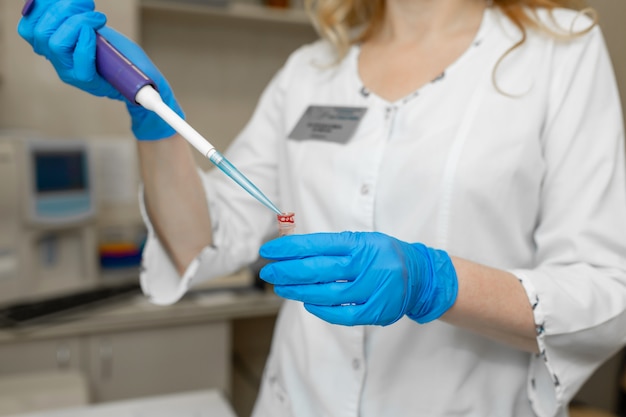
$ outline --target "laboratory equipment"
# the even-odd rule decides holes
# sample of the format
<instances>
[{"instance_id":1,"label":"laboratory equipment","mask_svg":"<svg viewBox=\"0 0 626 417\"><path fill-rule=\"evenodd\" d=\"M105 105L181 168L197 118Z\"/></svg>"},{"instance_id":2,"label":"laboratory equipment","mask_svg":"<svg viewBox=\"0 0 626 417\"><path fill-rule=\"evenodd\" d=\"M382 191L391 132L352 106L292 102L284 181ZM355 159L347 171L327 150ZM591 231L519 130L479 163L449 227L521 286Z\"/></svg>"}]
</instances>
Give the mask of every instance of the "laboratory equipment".
<instances>
[{"instance_id":1,"label":"laboratory equipment","mask_svg":"<svg viewBox=\"0 0 626 417\"><path fill-rule=\"evenodd\" d=\"M117 136L113 135L94 135L86 138L93 156L92 163L95 179L95 191L97 203L97 229L99 264L99 279L103 284L136 279L139 273L141 254L147 233L146 228L140 213L138 194L140 178L135 139L132 135Z\"/></svg>"},{"instance_id":2,"label":"laboratory equipment","mask_svg":"<svg viewBox=\"0 0 626 417\"><path fill-rule=\"evenodd\" d=\"M28 133L16 132L0 132L0 227L0 302L39 298L93 286L97 277L95 216L96 210L91 169L91 155L86 141L56 138L46 138Z\"/></svg>"}]
</instances>

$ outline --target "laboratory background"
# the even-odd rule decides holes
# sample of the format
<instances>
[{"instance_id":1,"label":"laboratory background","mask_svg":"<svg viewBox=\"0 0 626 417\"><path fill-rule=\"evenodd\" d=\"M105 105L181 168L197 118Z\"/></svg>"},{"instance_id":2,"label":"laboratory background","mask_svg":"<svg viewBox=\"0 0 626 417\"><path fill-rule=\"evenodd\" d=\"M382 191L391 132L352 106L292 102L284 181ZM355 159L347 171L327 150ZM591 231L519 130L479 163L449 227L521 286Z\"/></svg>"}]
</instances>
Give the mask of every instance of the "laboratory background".
<instances>
[{"instance_id":1,"label":"laboratory background","mask_svg":"<svg viewBox=\"0 0 626 417\"><path fill-rule=\"evenodd\" d=\"M193 291L174 306L153 306L141 295L138 286L139 261L145 232L137 199L139 179L135 148L125 107L121 103L89 95L62 83L51 66L15 33L24 0L1 0L0 5L0 416L18 415L59 416L53 412L69 407L90 410L108 405L118 407L181 407L174 415L248 416L256 395L280 299L259 282L256 264ZM246 122L263 88L293 49L318 38L299 0L96 0L96 7L108 16L109 25L140 43L171 84L189 122L222 152ZM620 352L597 371L576 397L576 402L593 410L589 416L626 416L625 353ZM626 99L626 0L591 0L587 3L596 9L611 55L624 104ZM107 415L125 415L121 408L110 408ZM209 162L198 154L198 164L209 169Z\"/></svg>"}]
</instances>

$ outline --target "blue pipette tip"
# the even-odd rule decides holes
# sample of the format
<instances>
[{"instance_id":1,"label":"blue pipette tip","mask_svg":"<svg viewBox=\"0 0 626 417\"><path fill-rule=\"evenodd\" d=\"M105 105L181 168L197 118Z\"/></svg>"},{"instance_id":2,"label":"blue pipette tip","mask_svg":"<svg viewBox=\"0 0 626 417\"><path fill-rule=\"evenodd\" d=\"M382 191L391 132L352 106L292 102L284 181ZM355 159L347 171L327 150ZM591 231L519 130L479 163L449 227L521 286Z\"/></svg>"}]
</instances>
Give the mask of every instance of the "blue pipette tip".
<instances>
[{"instance_id":1,"label":"blue pipette tip","mask_svg":"<svg viewBox=\"0 0 626 417\"><path fill-rule=\"evenodd\" d=\"M214 151L209 158L211 162L252 196L279 216L282 213L253 183L227 160L222 154L217 151Z\"/></svg>"}]
</instances>

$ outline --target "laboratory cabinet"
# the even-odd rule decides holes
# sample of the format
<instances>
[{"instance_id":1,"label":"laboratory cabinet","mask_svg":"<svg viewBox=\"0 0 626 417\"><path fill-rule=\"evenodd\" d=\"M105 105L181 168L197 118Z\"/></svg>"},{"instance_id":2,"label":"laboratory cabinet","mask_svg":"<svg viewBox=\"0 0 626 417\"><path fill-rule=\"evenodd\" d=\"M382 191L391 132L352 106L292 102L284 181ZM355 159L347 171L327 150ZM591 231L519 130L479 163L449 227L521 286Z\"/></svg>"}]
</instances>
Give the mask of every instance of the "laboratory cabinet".
<instances>
[{"instance_id":1,"label":"laboratory cabinet","mask_svg":"<svg viewBox=\"0 0 626 417\"><path fill-rule=\"evenodd\" d=\"M87 356L87 373L93 402L100 402L209 388L216 388L227 394L230 390L229 370L230 346L230 330L226 321L208 324L181 326L106 334L90 337L85 340Z\"/></svg>"},{"instance_id":2,"label":"laboratory cabinet","mask_svg":"<svg viewBox=\"0 0 626 417\"><path fill-rule=\"evenodd\" d=\"M229 366L230 348L230 328L227 322L210 323L156 328L97 334L88 336L0 344L0 377L21 374L30 374L69 370L80 371L87 382L91 402L105 402L130 398L201 389L214 388L226 393L230 392Z\"/></svg>"},{"instance_id":3,"label":"laboratory cabinet","mask_svg":"<svg viewBox=\"0 0 626 417\"><path fill-rule=\"evenodd\" d=\"M0 376L4 376L14 374L33 373L68 370L82 370L82 365L81 361L83 357L80 337L67 337L63 338L45 340L23 341L14 343L0 344Z\"/></svg>"}]
</instances>

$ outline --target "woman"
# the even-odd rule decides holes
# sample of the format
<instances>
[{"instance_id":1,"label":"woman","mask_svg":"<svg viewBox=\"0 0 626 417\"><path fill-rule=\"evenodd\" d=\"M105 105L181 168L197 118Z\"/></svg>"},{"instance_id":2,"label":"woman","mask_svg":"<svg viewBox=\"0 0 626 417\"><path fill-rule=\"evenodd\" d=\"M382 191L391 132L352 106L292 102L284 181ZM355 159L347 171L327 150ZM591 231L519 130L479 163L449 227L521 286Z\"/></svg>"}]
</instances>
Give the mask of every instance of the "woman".
<instances>
[{"instance_id":1,"label":"woman","mask_svg":"<svg viewBox=\"0 0 626 417\"><path fill-rule=\"evenodd\" d=\"M260 273L286 301L280 313L254 416L517 416L567 416L567 403L596 367L624 344L626 319L626 189L623 154L624 133L616 85L601 32L590 18L570 9L566 0L434 0L318 0L309 7L323 39L294 52L266 89L253 116L226 155L283 210L296 212L298 233L263 244L260 254L272 261ZM230 272L255 259L260 244L275 232L275 216L218 172L197 174L188 145L151 113L127 102L140 150L146 218L150 232L141 280L145 293L157 304L175 303L193 283ZM169 104L182 114L168 85L138 47L105 26L105 19L88 0L63 1L41 0L19 26L19 33L52 62L62 79L92 93L119 99L120 95L94 73L94 28L102 33L155 79Z\"/></svg>"}]
</instances>

